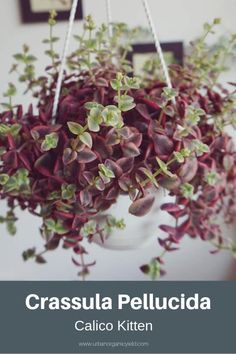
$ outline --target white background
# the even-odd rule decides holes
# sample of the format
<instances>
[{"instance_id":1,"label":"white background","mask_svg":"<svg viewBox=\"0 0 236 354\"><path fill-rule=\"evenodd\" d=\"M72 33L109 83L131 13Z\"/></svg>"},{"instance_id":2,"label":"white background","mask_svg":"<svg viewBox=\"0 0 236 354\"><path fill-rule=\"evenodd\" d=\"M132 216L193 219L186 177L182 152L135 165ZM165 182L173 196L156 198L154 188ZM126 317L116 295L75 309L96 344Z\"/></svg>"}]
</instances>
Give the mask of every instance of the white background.
<instances>
[{"instance_id":1,"label":"white background","mask_svg":"<svg viewBox=\"0 0 236 354\"><path fill-rule=\"evenodd\" d=\"M163 41L183 40L186 44L200 34L203 23L216 17L220 17L224 20L221 29L221 33L226 34L236 32L235 16L236 12L236 0L149 0L160 38ZM4 227L0 225L0 279L42 279L55 280L59 279L68 280L77 279L76 270L70 262L71 253L60 250L52 253L48 256L49 262L46 266L40 266L28 263L24 264L21 258L21 252L30 246L42 244L38 233L39 220L25 213L20 213L17 236L12 238L7 235ZM20 18L19 5L17 0L0 0L0 44L1 48L0 65L0 92L2 93L11 79L8 72L12 62L12 55L20 50L22 44L26 43L30 45L32 51L39 59L37 67L40 72L48 62L42 54L45 49L41 42L42 38L48 37L48 25L42 24L22 25ZM168 276L164 279L175 279L179 280L190 279L236 279L236 265L229 255L223 253L214 257L208 254L209 247L199 241L185 240L180 251L167 257L167 264ZM94 269L90 278L100 280L104 279L127 280L145 279L139 271L138 266L159 252L156 240L159 231L149 246L138 251L126 252L114 252L102 249L94 245L91 251L91 260L97 259L98 263ZM114 21L123 21L133 26L138 25L146 26L146 20L142 8L140 0L111 0ZM98 23L105 21L105 0L84 0L84 6L85 14L92 14ZM59 23L55 34L64 38L67 23ZM30 103L29 98L24 97L19 93L16 101L26 105ZM236 71L233 67L228 77L233 82L236 78ZM74 31L80 33L81 23L76 22ZM5 211L4 203L0 201L0 213ZM225 234L235 234L235 228L230 232L225 230ZM61 52L62 43L57 47Z\"/></svg>"}]
</instances>

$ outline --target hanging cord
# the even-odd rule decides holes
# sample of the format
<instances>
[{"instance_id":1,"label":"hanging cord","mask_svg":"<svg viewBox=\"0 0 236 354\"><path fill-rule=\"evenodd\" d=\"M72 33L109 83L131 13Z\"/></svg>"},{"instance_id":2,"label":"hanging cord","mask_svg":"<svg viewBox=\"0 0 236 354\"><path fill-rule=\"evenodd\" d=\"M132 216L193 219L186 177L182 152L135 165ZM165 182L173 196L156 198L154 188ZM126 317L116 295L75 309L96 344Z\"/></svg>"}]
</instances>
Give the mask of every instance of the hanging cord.
<instances>
[{"instance_id":1,"label":"hanging cord","mask_svg":"<svg viewBox=\"0 0 236 354\"><path fill-rule=\"evenodd\" d=\"M148 2L148 0L142 0L142 1L145 11L149 24L155 43L156 48L158 55L159 56L161 65L167 86L170 88L172 88L171 80L169 74L168 70L164 57L163 52L161 47L160 42L158 38L156 30L151 14L150 8Z\"/></svg>"},{"instance_id":2,"label":"hanging cord","mask_svg":"<svg viewBox=\"0 0 236 354\"><path fill-rule=\"evenodd\" d=\"M111 38L113 33L112 26L112 19L111 4L111 0L106 0L106 10L107 16L108 32L110 38Z\"/></svg>"},{"instance_id":3,"label":"hanging cord","mask_svg":"<svg viewBox=\"0 0 236 354\"><path fill-rule=\"evenodd\" d=\"M76 13L77 8L78 4L78 0L73 0L73 3L71 9L68 27L64 45L63 52L61 60L61 64L57 82L53 107L53 111L52 115L54 120L57 113L60 95L62 84L64 73L64 72L66 65L66 60L69 48L70 38L71 40L72 31Z\"/></svg>"},{"instance_id":4,"label":"hanging cord","mask_svg":"<svg viewBox=\"0 0 236 354\"><path fill-rule=\"evenodd\" d=\"M73 0L73 4L72 4L67 32L61 61L61 65L56 86L56 88L53 106L53 111L52 113L54 120L57 113L60 95L62 84L64 72L66 65L66 59L69 48L70 38L71 40L72 31L78 4L78 0ZM168 88L172 88L171 82L166 63L165 62L163 53L156 31L152 18L149 6L147 0L142 0L145 11L149 24L154 39L157 52L159 56L162 68ZM112 24L111 5L110 0L106 0L107 18L109 34L110 38L112 35Z\"/></svg>"}]
</instances>

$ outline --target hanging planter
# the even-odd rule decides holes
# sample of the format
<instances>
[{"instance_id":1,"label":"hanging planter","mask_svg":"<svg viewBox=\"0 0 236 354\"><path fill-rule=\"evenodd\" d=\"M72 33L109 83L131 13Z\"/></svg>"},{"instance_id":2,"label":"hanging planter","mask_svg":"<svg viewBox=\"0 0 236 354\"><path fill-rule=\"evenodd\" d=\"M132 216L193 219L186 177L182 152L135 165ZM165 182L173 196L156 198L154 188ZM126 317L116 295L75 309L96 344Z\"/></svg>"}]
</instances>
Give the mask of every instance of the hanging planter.
<instances>
[{"instance_id":1,"label":"hanging planter","mask_svg":"<svg viewBox=\"0 0 236 354\"><path fill-rule=\"evenodd\" d=\"M132 32L123 24L114 25L112 34L108 39L108 28L104 25L98 30L89 16L84 24L84 36L76 36L79 48L67 57L67 72L59 71L60 62L53 46L58 39L52 35L56 17L53 12L49 20L51 37L43 41L50 47L46 53L51 59L51 65L46 68L46 76L36 77L34 66L35 57L29 53L29 48L24 45L23 52L16 54L12 70L20 73L20 81L26 83L28 92L37 100L37 109L33 109L31 104L26 114L21 105L12 104L16 89L12 83L5 95L10 101L5 104L6 110L0 114L0 198L7 200L9 211L0 221L6 222L9 232L15 234L15 208L20 208L38 216L42 219L41 234L46 244L43 253L31 248L23 253L24 260L31 258L40 264L45 262L44 254L60 245L67 249L72 248L75 254L73 261L80 269L80 275L85 277L93 263L87 264L85 258L90 243L94 242L111 249L135 249L146 243L150 237L157 237L156 231L157 225L167 236L159 241L159 245L165 250L140 269L154 279L163 273L163 258L165 253L177 250L184 237L199 238L212 244L213 253L222 249L230 251L235 257L236 249L233 241L225 238L216 217L223 213L227 223L234 222L236 207L236 152L231 138L225 131L225 127L235 126L235 84L229 90L221 87L218 83L219 72L228 49L216 48L213 52L207 48L203 40L219 21L215 20L212 25L206 25L203 37L193 45L191 55L184 68L174 66L170 68L172 88L164 82L157 63L145 67L145 75L138 79L131 76L132 69L126 57ZM125 233L125 216L128 211L132 217L132 225L127 224L129 232ZM235 46L235 35L227 42L230 47ZM160 217L160 210L174 221ZM161 202L164 192L168 199ZM140 225L147 225L144 233Z\"/></svg>"},{"instance_id":2,"label":"hanging planter","mask_svg":"<svg viewBox=\"0 0 236 354\"><path fill-rule=\"evenodd\" d=\"M143 248L151 244L156 241L156 221L161 220L165 223L171 223L171 216L161 210L162 204L174 201L172 197L165 195L160 191L158 192L153 189L153 193L155 196L155 201L149 213L140 218L137 217L129 213L130 197L126 195L120 195L117 199L116 203L110 207L109 211L110 215L114 215L119 220L125 220L125 229L108 232L102 239L99 234L93 237L93 242L106 249L117 251L131 250L135 250ZM94 218L99 225L105 225L108 215L109 214L103 213Z\"/></svg>"}]
</instances>

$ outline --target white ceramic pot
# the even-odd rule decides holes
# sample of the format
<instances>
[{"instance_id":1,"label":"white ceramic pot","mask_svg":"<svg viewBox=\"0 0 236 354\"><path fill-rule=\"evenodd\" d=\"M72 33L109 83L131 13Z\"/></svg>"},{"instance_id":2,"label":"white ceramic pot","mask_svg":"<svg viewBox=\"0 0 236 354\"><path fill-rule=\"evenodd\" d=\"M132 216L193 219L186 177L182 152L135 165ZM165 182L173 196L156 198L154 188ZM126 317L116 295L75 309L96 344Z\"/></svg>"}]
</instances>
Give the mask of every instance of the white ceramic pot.
<instances>
[{"instance_id":1,"label":"white ceramic pot","mask_svg":"<svg viewBox=\"0 0 236 354\"><path fill-rule=\"evenodd\" d=\"M164 194L164 191L157 191L159 192L153 191L156 195L154 204L150 212L146 215L142 217L137 217L130 214L128 210L131 203L129 196L120 196L115 204L109 209L108 213L115 217L117 219L124 219L126 226L124 230L115 230L102 242L101 238L98 236L94 238L94 242L104 248L117 251L130 250L136 250L148 245L157 239L159 225L165 223L170 224L172 217L165 212L161 211L160 206L164 203L173 201L173 198Z\"/></svg>"}]
</instances>

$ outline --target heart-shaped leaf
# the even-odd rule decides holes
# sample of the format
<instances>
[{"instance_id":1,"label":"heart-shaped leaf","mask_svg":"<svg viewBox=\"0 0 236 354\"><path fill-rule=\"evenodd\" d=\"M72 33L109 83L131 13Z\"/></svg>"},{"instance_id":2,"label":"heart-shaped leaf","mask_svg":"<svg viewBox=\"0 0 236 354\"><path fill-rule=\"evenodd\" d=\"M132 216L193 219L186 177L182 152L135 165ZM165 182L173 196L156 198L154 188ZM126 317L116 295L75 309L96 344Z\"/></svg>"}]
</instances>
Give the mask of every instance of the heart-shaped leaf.
<instances>
[{"instance_id":1,"label":"heart-shaped leaf","mask_svg":"<svg viewBox=\"0 0 236 354\"><path fill-rule=\"evenodd\" d=\"M134 143L130 142L130 143L125 144L122 149L125 157L136 157L140 155L140 151L139 149Z\"/></svg>"},{"instance_id":2,"label":"heart-shaped leaf","mask_svg":"<svg viewBox=\"0 0 236 354\"><path fill-rule=\"evenodd\" d=\"M88 148L84 148L84 150L78 153L77 157L77 161L80 163L89 163L96 160L97 159L97 155L90 149Z\"/></svg>"},{"instance_id":3,"label":"heart-shaped leaf","mask_svg":"<svg viewBox=\"0 0 236 354\"><path fill-rule=\"evenodd\" d=\"M67 124L70 131L72 133L75 135L81 135L79 134L83 133L84 130L83 125L82 127L79 123L73 122L68 122Z\"/></svg>"},{"instance_id":4,"label":"heart-shaped leaf","mask_svg":"<svg viewBox=\"0 0 236 354\"><path fill-rule=\"evenodd\" d=\"M93 145L93 141L91 135L87 132L82 133L84 134L79 135L79 137L82 142L83 143L91 149Z\"/></svg>"},{"instance_id":5,"label":"heart-shaped leaf","mask_svg":"<svg viewBox=\"0 0 236 354\"><path fill-rule=\"evenodd\" d=\"M71 163L76 160L77 156L77 152L74 151L70 148L66 148L63 153L63 162L65 165L69 165Z\"/></svg>"}]
</instances>

